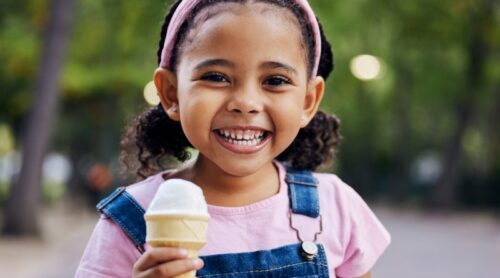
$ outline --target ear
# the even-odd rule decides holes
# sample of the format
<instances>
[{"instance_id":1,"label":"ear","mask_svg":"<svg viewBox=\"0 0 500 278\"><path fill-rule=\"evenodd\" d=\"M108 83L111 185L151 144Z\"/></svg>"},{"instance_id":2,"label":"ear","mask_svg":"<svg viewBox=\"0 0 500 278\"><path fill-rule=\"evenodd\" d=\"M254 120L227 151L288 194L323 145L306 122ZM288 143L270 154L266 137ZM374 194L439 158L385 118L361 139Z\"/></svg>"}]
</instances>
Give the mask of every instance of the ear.
<instances>
[{"instance_id":1,"label":"ear","mask_svg":"<svg viewBox=\"0 0 500 278\"><path fill-rule=\"evenodd\" d=\"M324 79L320 76L316 76L316 77L309 80L303 109L303 113L301 121L301 128L305 127L312 119L316 113L324 93L325 83Z\"/></svg>"},{"instance_id":2,"label":"ear","mask_svg":"<svg viewBox=\"0 0 500 278\"><path fill-rule=\"evenodd\" d=\"M154 73L154 81L162 107L171 120L178 121L180 120L179 108L177 94L177 82L175 74L171 71L167 69L161 68L157 68Z\"/></svg>"}]
</instances>

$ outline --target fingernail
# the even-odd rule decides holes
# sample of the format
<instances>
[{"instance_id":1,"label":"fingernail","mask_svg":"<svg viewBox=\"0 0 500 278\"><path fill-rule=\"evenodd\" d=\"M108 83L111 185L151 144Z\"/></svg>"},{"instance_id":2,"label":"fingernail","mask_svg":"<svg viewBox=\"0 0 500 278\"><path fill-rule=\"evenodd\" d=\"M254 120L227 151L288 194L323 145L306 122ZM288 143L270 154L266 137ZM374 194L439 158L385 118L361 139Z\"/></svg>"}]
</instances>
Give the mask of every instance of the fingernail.
<instances>
[{"instance_id":1,"label":"fingernail","mask_svg":"<svg viewBox=\"0 0 500 278\"><path fill-rule=\"evenodd\" d=\"M199 269L203 267L203 261L201 259L197 258L198 259L193 259L193 264L196 269Z\"/></svg>"},{"instance_id":2,"label":"fingernail","mask_svg":"<svg viewBox=\"0 0 500 278\"><path fill-rule=\"evenodd\" d=\"M183 248L179 249L179 254L182 256L187 256L188 255L188 251L185 249L181 249Z\"/></svg>"}]
</instances>

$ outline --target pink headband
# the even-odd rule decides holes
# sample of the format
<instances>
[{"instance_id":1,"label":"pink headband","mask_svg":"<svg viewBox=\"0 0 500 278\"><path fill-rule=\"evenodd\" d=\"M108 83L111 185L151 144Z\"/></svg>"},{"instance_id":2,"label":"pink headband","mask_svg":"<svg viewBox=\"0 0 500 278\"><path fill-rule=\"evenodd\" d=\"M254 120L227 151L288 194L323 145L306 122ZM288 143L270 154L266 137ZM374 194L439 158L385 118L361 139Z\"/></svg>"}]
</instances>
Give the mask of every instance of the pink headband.
<instances>
[{"instance_id":1,"label":"pink headband","mask_svg":"<svg viewBox=\"0 0 500 278\"><path fill-rule=\"evenodd\" d=\"M202 0L184 0L179 5L173 15L167 30L164 45L162 50L160 67L164 68L168 68L176 38L180 28L193 10ZM310 25L314 34L315 43L314 60L312 71L312 77L316 77L318 69L321 51L321 38L319 24L313 11L307 0L294 0L305 12Z\"/></svg>"}]
</instances>

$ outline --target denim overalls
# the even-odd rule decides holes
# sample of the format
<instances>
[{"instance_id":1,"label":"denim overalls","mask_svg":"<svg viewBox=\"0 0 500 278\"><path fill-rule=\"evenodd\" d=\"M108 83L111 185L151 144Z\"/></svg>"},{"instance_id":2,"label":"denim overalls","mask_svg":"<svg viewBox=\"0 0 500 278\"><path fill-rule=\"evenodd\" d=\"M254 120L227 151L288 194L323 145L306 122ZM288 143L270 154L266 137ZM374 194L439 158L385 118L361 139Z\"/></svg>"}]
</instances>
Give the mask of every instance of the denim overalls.
<instances>
[{"instance_id":1,"label":"denim overalls","mask_svg":"<svg viewBox=\"0 0 500 278\"><path fill-rule=\"evenodd\" d=\"M329 277L327 260L323 246L309 241L304 241L300 236L300 231L293 227L293 214L299 214L319 219L320 226L313 241L322 232L321 216L319 210L319 203L317 185L317 180L313 177L311 172L287 168L286 181L289 189L290 207L289 219L291 228L297 233L298 243L284 246L269 250L261 250L253 252L210 255L201 257L205 263L205 267L197 272L197 277L229 278L256 277ZM142 254L144 251L146 229L144 217L145 210L126 192L124 187L120 187L96 206L98 210L109 217L120 226Z\"/></svg>"}]
</instances>

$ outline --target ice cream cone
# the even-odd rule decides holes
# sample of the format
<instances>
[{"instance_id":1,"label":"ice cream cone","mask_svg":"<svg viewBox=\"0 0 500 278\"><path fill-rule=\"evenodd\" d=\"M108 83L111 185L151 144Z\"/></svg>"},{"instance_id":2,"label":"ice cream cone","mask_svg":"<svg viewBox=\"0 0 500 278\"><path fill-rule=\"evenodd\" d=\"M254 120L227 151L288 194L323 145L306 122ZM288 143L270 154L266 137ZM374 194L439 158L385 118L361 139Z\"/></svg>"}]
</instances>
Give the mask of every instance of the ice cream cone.
<instances>
[{"instance_id":1,"label":"ice cream cone","mask_svg":"<svg viewBox=\"0 0 500 278\"><path fill-rule=\"evenodd\" d=\"M160 214L146 214L145 216L147 228L147 233L146 242L153 247L179 247L188 250L188 258L197 258L199 251L206 243L206 235L209 217L204 215L182 215ZM186 278L195 277L196 271L192 271L175 277L179 278Z\"/></svg>"},{"instance_id":2,"label":"ice cream cone","mask_svg":"<svg viewBox=\"0 0 500 278\"><path fill-rule=\"evenodd\" d=\"M146 221L146 242L153 247L179 247L188 250L188 258L197 258L200 250L205 245L207 238L207 230L209 219L206 202L201 189L196 185L189 181L178 179L170 179L161 184L144 216ZM175 277L178 278L188 278L195 277L197 271L192 271Z\"/></svg>"}]
</instances>

